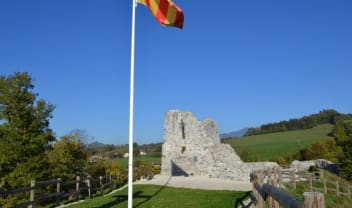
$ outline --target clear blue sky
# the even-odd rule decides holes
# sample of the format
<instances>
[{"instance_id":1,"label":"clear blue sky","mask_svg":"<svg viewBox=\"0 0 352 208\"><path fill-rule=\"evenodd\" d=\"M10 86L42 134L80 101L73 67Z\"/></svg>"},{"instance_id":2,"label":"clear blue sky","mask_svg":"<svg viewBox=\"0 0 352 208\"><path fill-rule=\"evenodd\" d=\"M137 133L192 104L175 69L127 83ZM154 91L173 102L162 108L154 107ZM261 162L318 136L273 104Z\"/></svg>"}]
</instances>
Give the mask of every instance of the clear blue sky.
<instances>
[{"instance_id":1,"label":"clear blue sky","mask_svg":"<svg viewBox=\"0 0 352 208\"><path fill-rule=\"evenodd\" d=\"M136 45L135 114L135 141L139 143L162 142L164 115L169 109L179 109L192 112L201 119L209 117L217 121L221 132L227 132L249 126L254 126L315 113L323 109L333 108L341 112L352 113L351 79L352 73L352 0L297 0L293 1L271 0L235 0L206 1L174 0L185 12L184 30L160 26L143 5L137 7ZM28 71L35 80L35 93L56 106L50 125L59 137L77 128L86 130L89 135L104 143L121 144L128 143L129 82L131 17L131 0L0 0L0 74L7 75L19 71Z\"/></svg>"}]
</instances>

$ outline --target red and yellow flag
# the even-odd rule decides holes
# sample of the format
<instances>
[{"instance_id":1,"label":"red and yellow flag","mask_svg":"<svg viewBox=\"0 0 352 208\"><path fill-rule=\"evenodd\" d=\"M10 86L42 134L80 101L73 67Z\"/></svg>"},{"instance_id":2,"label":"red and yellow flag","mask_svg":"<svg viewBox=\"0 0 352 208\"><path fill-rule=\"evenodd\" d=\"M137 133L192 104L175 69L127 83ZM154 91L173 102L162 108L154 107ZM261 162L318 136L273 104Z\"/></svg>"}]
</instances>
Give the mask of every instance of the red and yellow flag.
<instances>
[{"instance_id":1,"label":"red and yellow flag","mask_svg":"<svg viewBox=\"0 0 352 208\"><path fill-rule=\"evenodd\" d=\"M168 26L172 26L177 27L182 29L184 20L183 11L175 4L170 0L137 0L137 2L142 4L149 8L154 17L158 20L160 24Z\"/></svg>"}]
</instances>

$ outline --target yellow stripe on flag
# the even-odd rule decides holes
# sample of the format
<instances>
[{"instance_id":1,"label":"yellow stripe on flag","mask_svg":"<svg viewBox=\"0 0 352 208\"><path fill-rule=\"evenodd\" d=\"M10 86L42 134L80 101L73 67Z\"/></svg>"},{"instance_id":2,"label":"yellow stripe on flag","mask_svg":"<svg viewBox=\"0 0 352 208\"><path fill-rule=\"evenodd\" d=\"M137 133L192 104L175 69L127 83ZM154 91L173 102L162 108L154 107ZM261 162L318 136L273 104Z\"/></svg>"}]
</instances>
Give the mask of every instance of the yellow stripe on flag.
<instances>
[{"instance_id":1,"label":"yellow stripe on flag","mask_svg":"<svg viewBox=\"0 0 352 208\"><path fill-rule=\"evenodd\" d=\"M137 0L137 2L142 4L146 6L147 4L146 5L146 0Z\"/></svg>"},{"instance_id":2,"label":"yellow stripe on flag","mask_svg":"<svg viewBox=\"0 0 352 208\"><path fill-rule=\"evenodd\" d=\"M174 7L170 7L169 5L168 9L167 16L165 20L165 24L168 25L174 24L175 22L177 11Z\"/></svg>"},{"instance_id":3,"label":"yellow stripe on flag","mask_svg":"<svg viewBox=\"0 0 352 208\"><path fill-rule=\"evenodd\" d=\"M156 16L158 11L159 7L160 0L154 0L150 1L150 9L153 15Z\"/></svg>"}]
</instances>

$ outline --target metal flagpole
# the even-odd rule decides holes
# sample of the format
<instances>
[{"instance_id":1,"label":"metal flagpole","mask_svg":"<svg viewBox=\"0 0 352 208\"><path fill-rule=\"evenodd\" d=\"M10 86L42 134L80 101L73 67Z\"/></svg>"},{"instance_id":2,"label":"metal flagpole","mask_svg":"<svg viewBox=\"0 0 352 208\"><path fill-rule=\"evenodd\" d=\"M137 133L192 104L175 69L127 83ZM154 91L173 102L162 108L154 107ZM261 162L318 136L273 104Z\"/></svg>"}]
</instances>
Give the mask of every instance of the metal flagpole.
<instances>
[{"instance_id":1,"label":"metal flagpole","mask_svg":"<svg viewBox=\"0 0 352 208\"><path fill-rule=\"evenodd\" d=\"M131 44L131 53L130 74L130 103L129 124L129 159L128 180L128 208L132 208L133 206L133 127L134 99L134 68L135 46L135 12L137 4L137 0L132 0L132 23Z\"/></svg>"}]
</instances>

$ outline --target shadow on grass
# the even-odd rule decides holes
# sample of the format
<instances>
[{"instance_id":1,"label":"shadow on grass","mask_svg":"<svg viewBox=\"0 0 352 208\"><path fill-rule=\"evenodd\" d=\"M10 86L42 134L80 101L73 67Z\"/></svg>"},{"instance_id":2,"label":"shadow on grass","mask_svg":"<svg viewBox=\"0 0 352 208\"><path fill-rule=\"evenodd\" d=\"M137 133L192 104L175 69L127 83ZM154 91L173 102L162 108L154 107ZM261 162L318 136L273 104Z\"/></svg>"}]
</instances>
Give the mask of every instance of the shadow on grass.
<instances>
[{"instance_id":1,"label":"shadow on grass","mask_svg":"<svg viewBox=\"0 0 352 208\"><path fill-rule=\"evenodd\" d=\"M138 208L152 199L156 196L164 189L171 179L171 176L162 187L159 189L153 194L149 195L143 195L143 191L138 191L133 194L133 199L145 199L132 207L137 208ZM112 201L99 207L100 208L110 208L126 201L128 201L128 195L124 194L125 195L117 195L111 196L116 199ZM99 208L98 207L95 207L95 208Z\"/></svg>"},{"instance_id":2,"label":"shadow on grass","mask_svg":"<svg viewBox=\"0 0 352 208\"><path fill-rule=\"evenodd\" d=\"M163 186L161 186L161 188L152 195L146 198L147 199L143 201L134 206L134 208L137 208L146 203L159 194L167 185L171 179L171 175Z\"/></svg>"}]
</instances>

